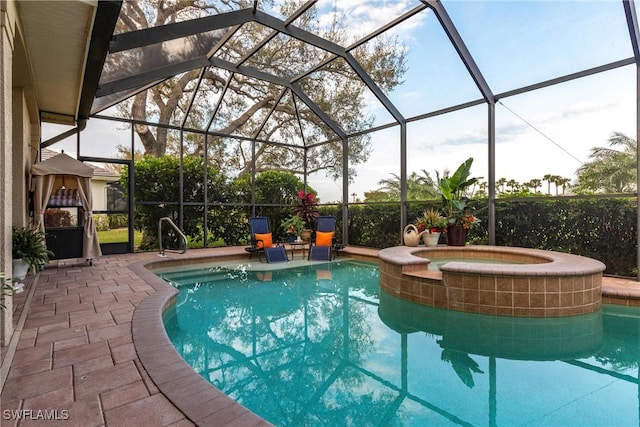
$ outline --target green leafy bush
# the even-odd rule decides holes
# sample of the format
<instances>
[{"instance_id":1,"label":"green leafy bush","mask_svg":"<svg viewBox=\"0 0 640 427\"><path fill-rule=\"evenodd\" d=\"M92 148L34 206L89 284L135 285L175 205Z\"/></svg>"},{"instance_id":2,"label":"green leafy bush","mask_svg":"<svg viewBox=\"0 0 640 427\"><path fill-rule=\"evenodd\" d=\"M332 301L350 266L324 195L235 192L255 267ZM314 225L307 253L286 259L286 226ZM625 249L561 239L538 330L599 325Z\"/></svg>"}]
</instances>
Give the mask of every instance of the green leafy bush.
<instances>
[{"instance_id":1,"label":"green leafy bush","mask_svg":"<svg viewBox=\"0 0 640 427\"><path fill-rule=\"evenodd\" d=\"M503 202L496 205L496 245L517 246L553 250L581 255L600 260L607 265L606 274L625 276L633 276L635 268L637 228L635 199L621 198L573 199L551 198L547 200Z\"/></svg>"},{"instance_id":2,"label":"green leafy bush","mask_svg":"<svg viewBox=\"0 0 640 427\"><path fill-rule=\"evenodd\" d=\"M495 207L496 223L496 245L505 246L535 248L576 254L600 260L607 266L605 274L631 277L635 276L637 246L636 211L635 198L547 198L543 200L498 200ZM401 244L400 215L400 203L349 206L349 244L382 248ZM487 200L472 199L468 202L470 207L481 214L482 221L468 232L467 240L468 244L488 244ZM435 205L431 201L424 203L409 203L407 222L412 222L421 211Z\"/></svg>"},{"instance_id":3,"label":"green leafy bush","mask_svg":"<svg viewBox=\"0 0 640 427\"><path fill-rule=\"evenodd\" d=\"M12 226L12 255L13 259L21 259L32 267L38 268L49 261L54 255L52 251L45 248L45 233L28 227L20 227Z\"/></svg>"},{"instance_id":4,"label":"green leafy bush","mask_svg":"<svg viewBox=\"0 0 640 427\"><path fill-rule=\"evenodd\" d=\"M109 220L108 215L104 214L94 214L93 217L95 226L97 231L106 231L110 229L110 224Z\"/></svg>"},{"instance_id":5,"label":"green leafy bush","mask_svg":"<svg viewBox=\"0 0 640 427\"><path fill-rule=\"evenodd\" d=\"M636 265L636 215L635 198L548 197L544 198L497 199L495 205L496 229L496 245L537 248L577 254L597 259L606 264L606 274L634 277ZM252 215L251 182L248 174L230 182L222 173L211 168L207 170L207 194L209 206L206 213L203 201L205 192L203 158L185 156L183 169L184 193L184 233L193 241L204 241L206 221L207 245L235 245L247 243L249 234L248 218ZM141 250L157 249L157 225L161 217L169 217L179 224L179 190L180 176L179 159L168 155L159 158L147 157L135 162L136 190L135 227L145 232ZM401 245L401 206L399 202L349 204L349 244L377 248ZM303 184L298 177L289 172L267 171L256 175L255 215L269 217L273 233L282 233L280 223L291 215L291 206ZM469 199L467 205L468 209L478 214L480 222L468 231L467 242L471 244L488 244L488 203L486 199ZM440 198L422 202L406 203L407 223L411 223L427 209L442 207ZM342 235L342 209L340 205L328 206L319 205L320 215L333 215L337 217L336 236L339 240ZM167 226L163 242L177 245L177 238ZM124 189L128 174L125 169L122 180ZM122 217L122 225L126 225L126 216ZM307 188L308 192L316 193L313 189Z\"/></svg>"},{"instance_id":6,"label":"green leafy bush","mask_svg":"<svg viewBox=\"0 0 640 427\"><path fill-rule=\"evenodd\" d=\"M128 215L124 214L110 214L108 215L109 223L109 227L110 229L114 229L126 227L128 226Z\"/></svg>"},{"instance_id":7,"label":"green leafy bush","mask_svg":"<svg viewBox=\"0 0 640 427\"><path fill-rule=\"evenodd\" d=\"M180 172L180 160L176 157L167 155L159 157L146 156L135 162L135 197L136 203L135 208L134 227L144 232L140 247L143 251L158 248L158 225L160 218L169 217L175 224L180 225L182 219L183 231L187 236L200 236L203 225L204 204L192 204L192 201L204 201L205 187L213 191L217 200L226 201L227 184L224 176L218 171L208 167L206 184L204 178L204 162L202 158L193 156L188 156L183 159L183 176L181 181ZM163 227L163 243L167 247L178 247L180 238L168 227ZM180 184L183 180L183 192L185 204L183 219L179 217ZM121 183L123 188L127 188L128 170L124 169L121 176Z\"/></svg>"}]
</instances>

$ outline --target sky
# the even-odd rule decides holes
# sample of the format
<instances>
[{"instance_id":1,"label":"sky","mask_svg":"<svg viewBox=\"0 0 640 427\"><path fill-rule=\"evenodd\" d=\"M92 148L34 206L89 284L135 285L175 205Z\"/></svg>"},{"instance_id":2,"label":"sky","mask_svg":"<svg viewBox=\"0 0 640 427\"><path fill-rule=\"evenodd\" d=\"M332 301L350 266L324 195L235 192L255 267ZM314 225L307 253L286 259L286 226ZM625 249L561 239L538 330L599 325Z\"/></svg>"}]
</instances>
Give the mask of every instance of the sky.
<instances>
[{"instance_id":1,"label":"sky","mask_svg":"<svg viewBox=\"0 0 640 427\"><path fill-rule=\"evenodd\" d=\"M632 53L621 1L442 1L494 95L495 94L631 57ZM622 68L520 95L502 98L496 106L496 179L505 178L523 182L549 174L575 179L575 172L588 158L592 148L607 145L607 138L616 130L635 137L635 66ZM431 11L425 10L389 31L407 47L407 69L403 83L387 95L405 118L478 99L482 96ZM424 120L409 123L407 133L407 158L408 174L425 170L435 177L435 172L451 171L469 157L474 157L473 176L488 178L487 106L481 105L475 107ZM348 191L349 197L363 199L365 192L380 188L379 181L400 174L399 129L395 127L372 134L370 157L366 163L357 166ZM328 12L338 10L348 16L350 36L355 39L420 4L417 0L349 0L345 1L319 0L318 5L320 22L330 22ZM320 173L310 177L310 185L317 190L323 203L342 199L341 181L335 182ZM376 117L375 125L390 123L391 117L373 95L368 95L368 112ZM90 133L96 140L96 147L103 147L122 137L130 139L126 131L103 131ZM44 139L58 131L43 128ZM74 142L67 144L66 151L75 152Z\"/></svg>"},{"instance_id":2,"label":"sky","mask_svg":"<svg viewBox=\"0 0 640 427\"><path fill-rule=\"evenodd\" d=\"M442 1L493 93L499 93L633 56L621 3L617 1L562 2L546 1L525 2L491 1ZM525 182L551 174L575 180L575 171L587 160L593 147L606 146L608 137L616 130L635 137L635 67L631 66L520 95L502 98L496 107L496 179L505 178ZM409 49L405 82L388 96L406 118L480 98L480 93L430 11L396 30ZM483 105L422 121L410 123L408 127L408 174L425 170L434 177L436 172L452 171L468 157L474 157L473 176L488 178L487 107ZM371 157L367 163L358 167L358 174L348 192L359 197L366 191L377 188L380 180L399 173L398 130L387 130L373 136ZM374 16L388 16L379 5Z\"/></svg>"}]
</instances>

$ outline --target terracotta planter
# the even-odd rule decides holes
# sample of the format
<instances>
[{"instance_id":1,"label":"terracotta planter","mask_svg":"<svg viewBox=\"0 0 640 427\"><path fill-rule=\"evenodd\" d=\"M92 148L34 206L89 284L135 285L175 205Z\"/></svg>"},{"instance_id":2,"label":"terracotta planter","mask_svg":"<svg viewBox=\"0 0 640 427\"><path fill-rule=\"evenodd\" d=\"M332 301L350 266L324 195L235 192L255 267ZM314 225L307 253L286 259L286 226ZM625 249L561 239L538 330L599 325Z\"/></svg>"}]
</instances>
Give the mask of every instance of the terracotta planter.
<instances>
[{"instance_id":1,"label":"terracotta planter","mask_svg":"<svg viewBox=\"0 0 640 427\"><path fill-rule=\"evenodd\" d=\"M450 246L466 246L466 238L467 230L461 225L449 225L447 228L447 244Z\"/></svg>"},{"instance_id":2,"label":"terracotta planter","mask_svg":"<svg viewBox=\"0 0 640 427\"><path fill-rule=\"evenodd\" d=\"M300 237L302 240L306 242L310 241L313 231L312 229L303 229L303 230L300 235Z\"/></svg>"}]
</instances>

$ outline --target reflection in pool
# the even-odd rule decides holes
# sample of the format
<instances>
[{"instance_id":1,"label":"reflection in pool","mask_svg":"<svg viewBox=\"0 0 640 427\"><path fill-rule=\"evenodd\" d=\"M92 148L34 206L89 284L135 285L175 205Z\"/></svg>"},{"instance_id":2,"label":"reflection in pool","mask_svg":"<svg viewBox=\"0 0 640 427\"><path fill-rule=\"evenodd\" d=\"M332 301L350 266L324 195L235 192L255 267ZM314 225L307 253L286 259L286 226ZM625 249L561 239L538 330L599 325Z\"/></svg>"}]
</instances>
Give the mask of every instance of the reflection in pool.
<instances>
[{"instance_id":1,"label":"reflection in pool","mask_svg":"<svg viewBox=\"0 0 640 427\"><path fill-rule=\"evenodd\" d=\"M375 265L351 261L345 261L266 272L215 268L162 275L181 290L175 305L164 314L167 332L181 355L195 370L221 390L267 420L278 426L343 425L612 425L627 426L640 424L640 386L638 368L640 361L640 310L606 305L601 311L587 315L554 319L497 317L437 309L404 301L378 291L378 269Z\"/></svg>"}]
</instances>

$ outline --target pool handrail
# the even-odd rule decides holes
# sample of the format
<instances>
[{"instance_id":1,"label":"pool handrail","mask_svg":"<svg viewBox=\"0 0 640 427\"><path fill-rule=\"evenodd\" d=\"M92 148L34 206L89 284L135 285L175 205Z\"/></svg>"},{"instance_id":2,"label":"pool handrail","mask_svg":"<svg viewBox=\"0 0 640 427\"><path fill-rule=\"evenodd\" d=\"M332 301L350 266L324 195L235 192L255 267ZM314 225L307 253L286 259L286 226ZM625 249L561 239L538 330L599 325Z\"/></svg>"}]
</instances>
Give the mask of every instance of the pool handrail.
<instances>
[{"instance_id":1,"label":"pool handrail","mask_svg":"<svg viewBox=\"0 0 640 427\"><path fill-rule=\"evenodd\" d=\"M187 252L188 246L186 237L184 234L175 224L169 217L163 217L159 219L158 228L159 255L159 256L164 257L166 251L178 253L183 254ZM164 221L168 222L173 229L177 232L183 242L183 250L164 249L162 243L162 224Z\"/></svg>"}]
</instances>

